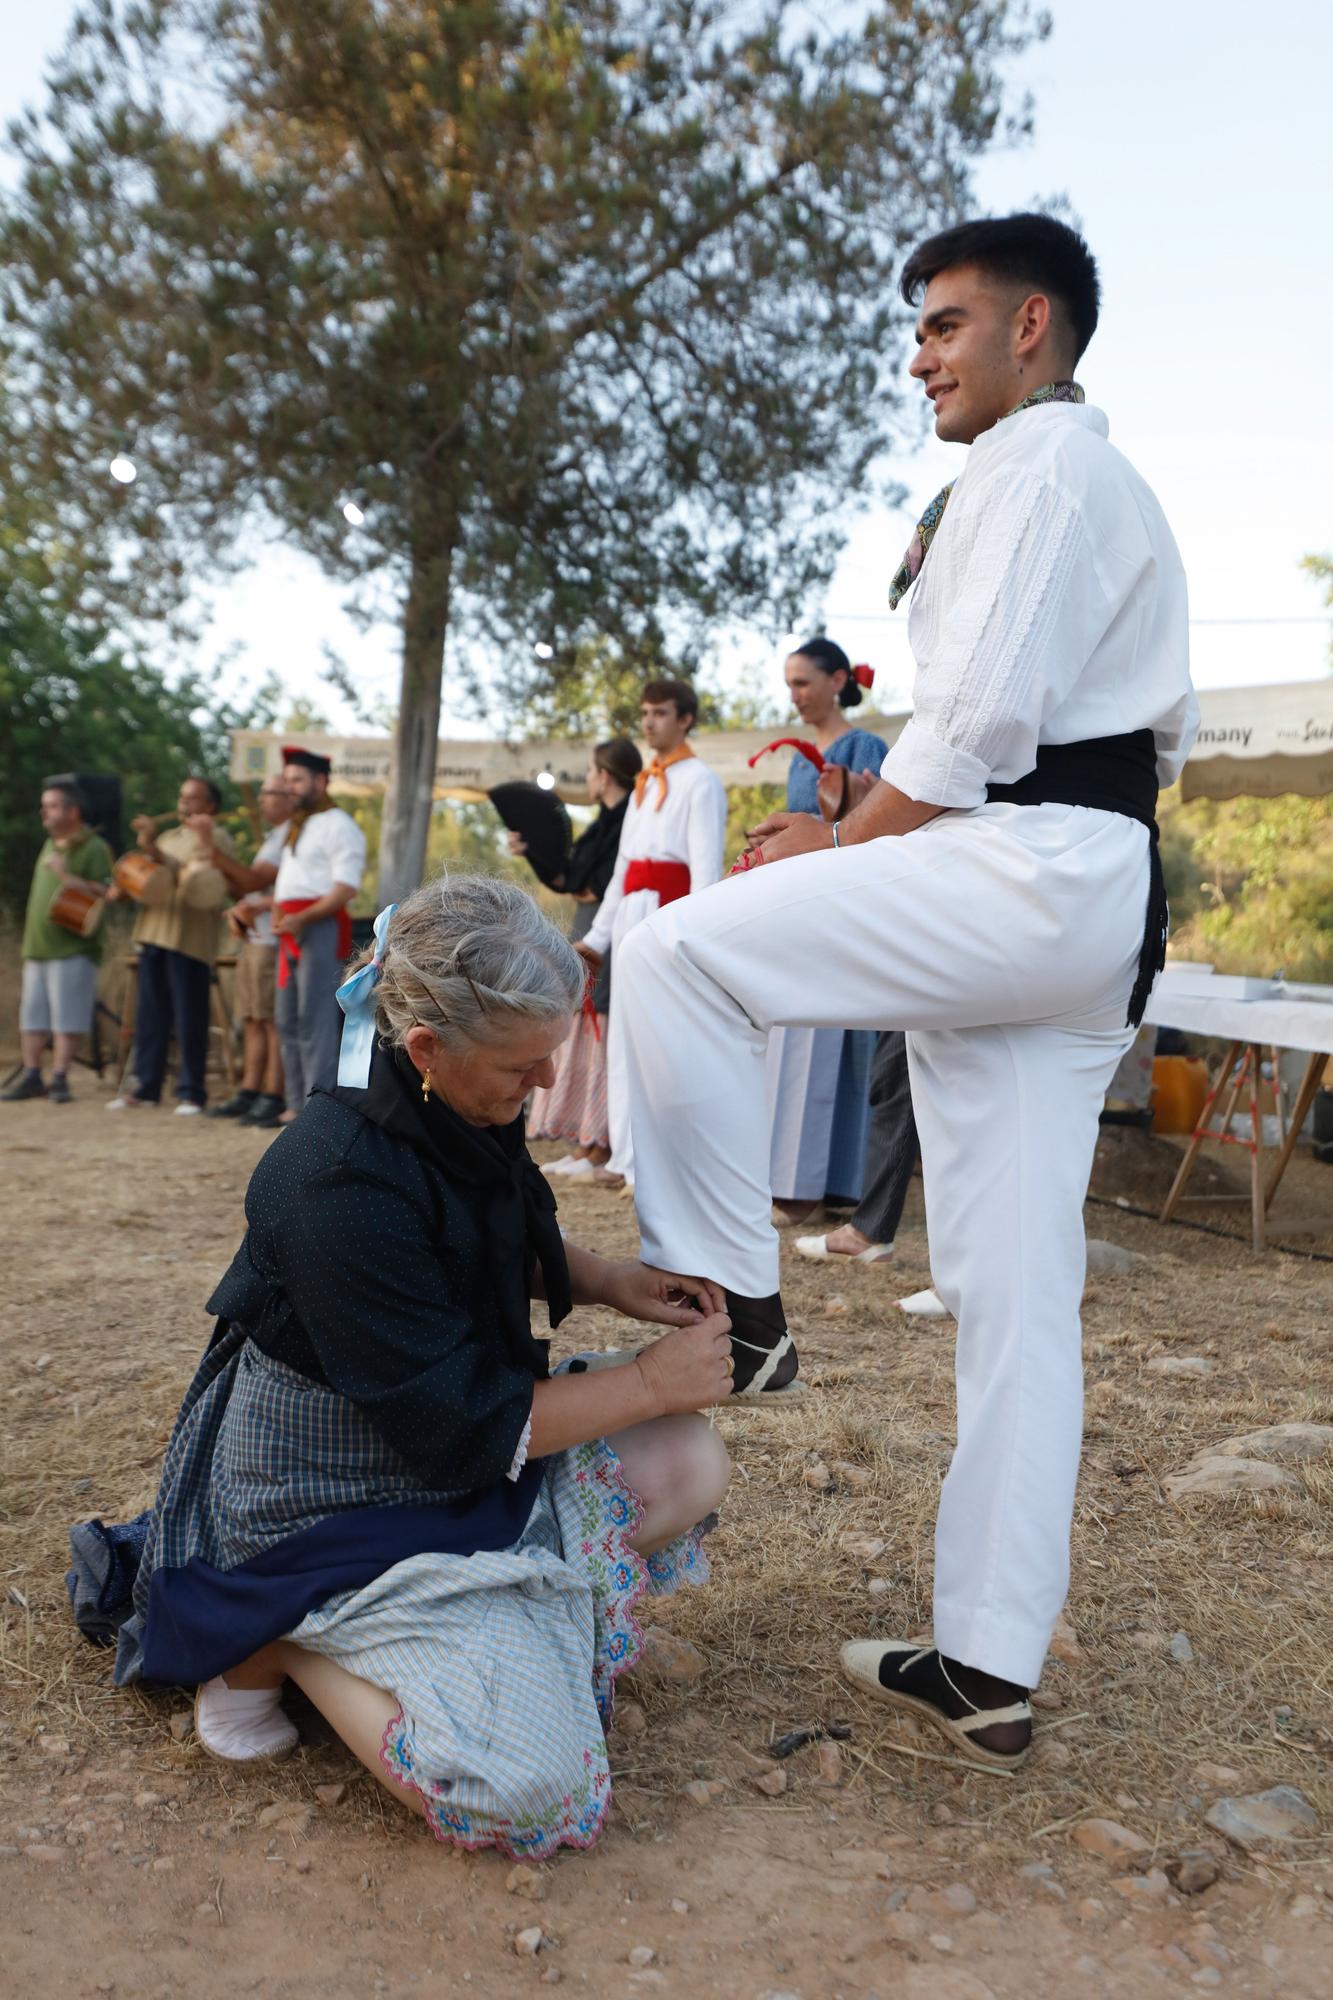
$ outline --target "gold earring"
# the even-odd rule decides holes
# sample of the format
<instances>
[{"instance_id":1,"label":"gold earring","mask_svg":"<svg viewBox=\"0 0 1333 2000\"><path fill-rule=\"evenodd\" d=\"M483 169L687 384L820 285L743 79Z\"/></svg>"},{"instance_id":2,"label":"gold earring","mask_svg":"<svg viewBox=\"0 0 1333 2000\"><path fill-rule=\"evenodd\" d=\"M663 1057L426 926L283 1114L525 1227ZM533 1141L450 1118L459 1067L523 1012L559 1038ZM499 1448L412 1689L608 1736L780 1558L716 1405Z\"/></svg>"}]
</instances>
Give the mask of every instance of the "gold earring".
<instances>
[{"instance_id":1,"label":"gold earring","mask_svg":"<svg viewBox=\"0 0 1333 2000\"><path fill-rule=\"evenodd\" d=\"M431 1092L431 1080L429 1072L423 1072L422 1077L421 1091L423 1103L428 1103Z\"/></svg>"}]
</instances>

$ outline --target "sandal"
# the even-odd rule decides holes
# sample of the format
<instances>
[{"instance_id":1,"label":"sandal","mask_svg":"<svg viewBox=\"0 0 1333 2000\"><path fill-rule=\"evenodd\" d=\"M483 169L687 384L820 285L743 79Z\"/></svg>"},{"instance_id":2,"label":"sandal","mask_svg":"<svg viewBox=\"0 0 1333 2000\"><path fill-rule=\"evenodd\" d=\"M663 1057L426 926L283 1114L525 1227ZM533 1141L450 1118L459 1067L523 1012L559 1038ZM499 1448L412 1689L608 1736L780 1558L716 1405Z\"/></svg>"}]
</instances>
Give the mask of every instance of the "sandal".
<instances>
[{"instance_id":1,"label":"sandal","mask_svg":"<svg viewBox=\"0 0 1333 2000\"><path fill-rule=\"evenodd\" d=\"M841 1648L841 1664L847 1678L882 1701L925 1719L967 1760L997 1770L1011 1771L1019 1767L1029 1755L1030 1744L1009 1752L995 1751L974 1740L980 1732L995 1725L1026 1722L1031 1727L1032 1711L1026 1698L994 1709L979 1709L955 1686L937 1648L912 1641L870 1641L850 1641Z\"/></svg>"},{"instance_id":2,"label":"sandal","mask_svg":"<svg viewBox=\"0 0 1333 2000\"><path fill-rule=\"evenodd\" d=\"M732 1322L731 1343L735 1372L732 1400L769 1401L776 1397L802 1396L808 1392L805 1384L796 1380L799 1364L794 1343L787 1327L780 1292L759 1300L741 1296L725 1291L726 1310Z\"/></svg>"}]
</instances>

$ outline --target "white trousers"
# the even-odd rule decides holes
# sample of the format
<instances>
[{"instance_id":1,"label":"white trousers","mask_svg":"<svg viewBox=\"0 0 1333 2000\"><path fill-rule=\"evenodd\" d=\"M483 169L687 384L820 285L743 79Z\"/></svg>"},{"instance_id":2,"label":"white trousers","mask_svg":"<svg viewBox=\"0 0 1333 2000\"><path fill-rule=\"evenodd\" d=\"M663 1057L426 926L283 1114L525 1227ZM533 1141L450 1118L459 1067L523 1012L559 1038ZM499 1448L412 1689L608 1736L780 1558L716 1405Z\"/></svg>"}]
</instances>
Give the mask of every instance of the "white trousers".
<instances>
[{"instance_id":1,"label":"white trousers","mask_svg":"<svg viewBox=\"0 0 1333 2000\"><path fill-rule=\"evenodd\" d=\"M607 1170L623 1175L628 1183L634 1183L635 1169L631 1130L630 1101L623 1008L618 978L618 971L624 944L631 934L660 909L660 899L656 889L644 889L624 897L617 910L612 933L611 1007L607 1025L607 1112L610 1153Z\"/></svg>"},{"instance_id":2,"label":"white trousers","mask_svg":"<svg viewBox=\"0 0 1333 2000\"><path fill-rule=\"evenodd\" d=\"M621 1059L628 1077L642 1253L646 1262L709 1277L741 1295L763 1297L778 1289L778 1241L770 1216L766 1038L776 1024L905 1029L920 1142L934 1283L957 1320L958 1443L942 1495L936 1534L935 1641L947 1656L1027 1687L1035 1686L1068 1585L1068 1542L1083 1423L1080 1302L1086 1264L1082 1212L1105 1087L1131 1038L1125 1012L1141 947L1148 890L1146 830L1127 817L1081 808L998 804L943 816L912 834L768 865L667 907L618 947Z\"/></svg>"}]
</instances>

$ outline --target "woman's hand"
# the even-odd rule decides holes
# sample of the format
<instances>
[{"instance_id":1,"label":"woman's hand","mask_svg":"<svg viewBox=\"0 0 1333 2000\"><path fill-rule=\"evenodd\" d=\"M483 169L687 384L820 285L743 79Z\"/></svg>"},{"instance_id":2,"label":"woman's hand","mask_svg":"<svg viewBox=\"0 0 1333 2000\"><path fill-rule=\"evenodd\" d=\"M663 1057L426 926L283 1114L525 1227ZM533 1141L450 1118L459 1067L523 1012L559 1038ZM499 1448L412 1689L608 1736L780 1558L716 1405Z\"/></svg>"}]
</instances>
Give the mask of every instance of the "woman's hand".
<instances>
[{"instance_id":1,"label":"woman's hand","mask_svg":"<svg viewBox=\"0 0 1333 2000\"><path fill-rule=\"evenodd\" d=\"M633 1319L682 1328L697 1325L708 1315L716 1316L726 1310L723 1290L709 1281L673 1273L635 1261L608 1262L601 1287L601 1302ZM687 1301L691 1296L700 1300L701 1311Z\"/></svg>"},{"instance_id":2,"label":"woman's hand","mask_svg":"<svg viewBox=\"0 0 1333 2000\"><path fill-rule=\"evenodd\" d=\"M754 866L816 851L823 851L832 847L832 828L811 814L778 812L747 832Z\"/></svg>"},{"instance_id":3,"label":"woman's hand","mask_svg":"<svg viewBox=\"0 0 1333 2000\"><path fill-rule=\"evenodd\" d=\"M528 850L526 842L518 832L510 830L507 835L507 843L509 852L514 856L525 856Z\"/></svg>"},{"instance_id":4,"label":"woman's hand","mask_svg":"<svg viewBox=\"0 0 1333 2000\"><path fill-rule=\"evenodd\" d=\"M633 1364L643 1377L654 1407L660 1414L689 1413L726 1401L731 1392L734 1371L729 1336L731 1322L725 1314L715 1312L695 1325L665 1335L641 1351Z\"/></svg>"},{"instance_id":5,"label":"woman's hand","mask_svg":"<svg viewBox=\"0 0 1333 2000\"><path fill-rule=\"evenodd\" d=\"M588 947L583 941L577 941L574 946L575 951L594 975L599 973L603 963L603 955Z\"/></svg>"}]
</instances>

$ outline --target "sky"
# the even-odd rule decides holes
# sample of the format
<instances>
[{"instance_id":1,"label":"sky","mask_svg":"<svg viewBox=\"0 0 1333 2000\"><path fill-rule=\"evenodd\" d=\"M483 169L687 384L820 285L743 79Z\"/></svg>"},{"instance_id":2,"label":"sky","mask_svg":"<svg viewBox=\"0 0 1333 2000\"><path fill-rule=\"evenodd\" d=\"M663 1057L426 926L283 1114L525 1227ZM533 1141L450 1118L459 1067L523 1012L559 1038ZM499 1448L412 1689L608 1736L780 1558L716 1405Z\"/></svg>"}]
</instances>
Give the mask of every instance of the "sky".
<instances>
[{"instance_id":1,"label":"sky","mask_svg":"<svg viewBox=\"0 0 1333 2000\"><path fill-rule=\"evenodd\" d=\"M1078 373L1091 401L1107 411L1113 440L1155 488L1180 545L1190 583L1193 675L1201 688L1318 678L1328 673L1330 626L1319 585L1299 568L1303 554L1333 550L1333 241L1329 217L1333 148L1327 90L1333 67L1333 11L1324 0L1292 0L1264 15L1248 0L1053 0L1054 34L1012 67L1012 81L1035 98L1036 139L1015 152L990 154L975 172L976 212L1001 213L1059 193L1069 197L1103 270L1102 323ZM341 611L341 594L305 556L278 546L228 582L192 665L215 671L223 691L239 693L271 670L339 727L356 728L349 711L322 677L324 644L338 652L372 702L392 702L398 678L396 633L386 626L362 633ZM921 507L961 466L961 450L931 441L892 468L911 496L900 512L879 507L848 520L848 542L823 604L809 618L877 671L875 707L906 707L912 676L903 615L888 614L885 588ZM8 0L0 85L0 124L42 96L42 74L74 14L73 0L22 9ZM743 674L780 694L783 641L734 630L720 636L715 681ZM442 734L477 734L485 723L450 702L447 684Z\"/></svg>"}]
</instances>

